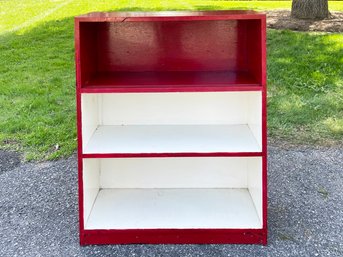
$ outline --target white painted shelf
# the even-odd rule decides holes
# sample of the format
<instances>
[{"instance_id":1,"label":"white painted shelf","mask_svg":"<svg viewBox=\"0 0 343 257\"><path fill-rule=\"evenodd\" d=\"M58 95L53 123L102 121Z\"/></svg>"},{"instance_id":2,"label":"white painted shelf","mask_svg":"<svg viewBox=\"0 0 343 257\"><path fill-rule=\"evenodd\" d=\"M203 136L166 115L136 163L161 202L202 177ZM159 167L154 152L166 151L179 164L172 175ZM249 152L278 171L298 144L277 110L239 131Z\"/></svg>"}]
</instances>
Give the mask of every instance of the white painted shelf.
<instances>
[{"instance_id":1,"label":"white painted shelf","mask_svg":"<svg viewBox=\"0 0 343 257\"><path fill-rule=\"evenodd\" d=\"M89 217L85 225L85 229L134 229L175 228L179 229L186 228L224 228L241 229L245 228L249 229L262 228L261 222L256 211L253 201L247 189L101 189L98 194Z\"/></svg>"},{"instance_id":2,"label":"white painted shelf","mask_svg":"<svg viewBox=\"0 0 343 257\"><path fill-rule=\"evenodd\" d=\"M228 152L261 152L261 148L248 125L124 125L122 126L98 126L85 147L83 152L87 154L94 153L193 153Z\"/></svg>"}]
</instances>

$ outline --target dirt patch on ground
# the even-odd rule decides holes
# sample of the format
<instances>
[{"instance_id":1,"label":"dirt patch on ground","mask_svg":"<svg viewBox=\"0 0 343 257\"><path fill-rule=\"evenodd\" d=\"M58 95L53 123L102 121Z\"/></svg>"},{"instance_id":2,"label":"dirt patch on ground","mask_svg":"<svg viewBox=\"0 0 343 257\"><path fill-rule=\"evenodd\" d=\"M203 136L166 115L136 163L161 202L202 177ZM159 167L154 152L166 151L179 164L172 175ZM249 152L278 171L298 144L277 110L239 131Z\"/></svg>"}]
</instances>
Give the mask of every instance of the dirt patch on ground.
<instances>
[{"instance_id":1,"label":"dirt patch on ground","mask_svg":"<svg viewBox=\"0 0 343 257\"><path fill-rule=\"evenodd\" d=\"M0 175L4 173L6 171L8 171L15 168L15 167L19 166L21 162L20 157L21 157L19 153L11 151L0 150Z\"/></svg>"},{"instance_id":2,"label":"dirt patch on ground","mask_svg":"<svg viewBox=\"0 0 343 257\"><path fill-rule=\"evenodd\" d=\"M327 19L323 20L301 20L292 18L289 10L275 10L266 12L267 16L267 24L268 28L279 29L285 29L301 31L311 31L332 32L343 32L343 12L331 12L331 17Z\"/></svg>"}]
</instances>

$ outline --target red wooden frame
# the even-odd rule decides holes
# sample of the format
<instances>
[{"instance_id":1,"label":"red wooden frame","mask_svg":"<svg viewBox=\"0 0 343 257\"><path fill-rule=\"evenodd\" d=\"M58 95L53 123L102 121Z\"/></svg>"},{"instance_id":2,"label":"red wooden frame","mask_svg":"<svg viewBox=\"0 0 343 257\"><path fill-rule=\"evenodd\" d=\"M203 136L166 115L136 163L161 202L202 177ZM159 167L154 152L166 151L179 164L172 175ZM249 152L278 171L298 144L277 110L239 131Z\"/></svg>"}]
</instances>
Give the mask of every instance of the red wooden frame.
<instances>
[{"instance_id":1,"label":"red wooden frame","mask_svg":"<svg viewBox=\"0 0 343 257\"><path fill-rule=\"evenodd\" d=\"M125 230L86 230L83 235L81 235L81 245L94 244L124 244L128 243L137 244L141 243L156 244L226 244L230 243L235 244L243 243L252 244L266 244L266 230L262 229L129 229Z\"/></svg>"},{"instance_id":2,"label":"red wooden frame","mask_svg":"<svg viewBox=\"0 0 343 257\"><path fill-rule=\"evenodd\" d=\"M75 22L76 97L77 115L78 150L79 210L80 238L80 245L93 244L156 243L176 243L180 244L191 243L234 243L267 244L267 134L266 47L266 18L264 14L251 11L220 11L190 12L128 12L92 13L76 17ZM262 156L263 222L263 229L139 229L117 230L88 230L84 229L83 206L83 158L180 157L201 157L204 156L234 156L238 157L255 156ZM188 92L213 92L215 91L262 91L262 152L230 153L144 153L130 154L126 153L116 154L83 154L82 147L81 93L105 93ZM200 85L191 81L187 77L182 81L169 81L169 74L165 80L162 75L160 80L148 77L144 83L144 77L139 78L128 85L124 83L117 83L115 79L95 80L93 84L89 82L94 74L99 75L103 70L120 73L120 67L108 65L116 60L125 64L128 72L139 72L159 67L166 59L171 48L166 41L153 40L152 44L156 52L160 46L165 48L164 59L160 61L148 56L144 52L138 53L133 57L122 52L117 56L112 55L108 45L102 50L94 50L90 57L84 57L85 51L92 47L98 47L98 41L103 41L106 45L106 39L117 24L129 24L126 28L131 34L135 31L139 34L132 24L147 23L149 28L154 28L156 21L164 32L175 38L179 32L166 24L163 29L162 23L169 22L180 24L180 22L194 22L201 21L207 24L213 21L219 21L218 26L226 25L220 21L231 21L234 29L236 43L235 48L237 52L233 59L235 63L232 71L241 69L249 72L253 79L249 80L231 77L229 84L225 80L217 81L212 77ZM198 52L189 50L189 63L182 66L180 71L196 70L205 72L212 65L217 65L218 70L225 70L223 64L210 59L211 55L203 54L203 59L197 57ZM149 58L144 67L136 66L135 61ZM170 62L168 68L174 72L181 63ZM245 48L252 48L252 50L243 49L237 42L243 42ZM204 37L205 43L214 40L210 37ZM229 39L231 34L219 38L222 40ZM183 57L174 51L178 58ZM104 58L98 55L110 55ZM123 46L124 51L131 51ZM151 81L158 81L151 85ZM130 36L123 34L124 38ZM189 29L194 29L193 24ZM199 76L194 80L199 81ZM187 31L188 25L184 25ZM200 79L204 76L200 73ZM249 51L258 52L253 54Z\"/></svg>"}]
</instances>

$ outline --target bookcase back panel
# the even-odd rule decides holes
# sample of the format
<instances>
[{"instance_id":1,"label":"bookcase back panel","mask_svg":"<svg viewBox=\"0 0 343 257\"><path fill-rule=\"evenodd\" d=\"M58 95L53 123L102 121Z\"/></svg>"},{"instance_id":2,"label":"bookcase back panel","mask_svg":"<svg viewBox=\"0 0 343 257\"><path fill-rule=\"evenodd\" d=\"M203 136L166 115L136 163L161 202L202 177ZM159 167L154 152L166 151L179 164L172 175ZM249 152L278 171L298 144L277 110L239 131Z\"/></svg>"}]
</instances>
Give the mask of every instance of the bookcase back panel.
<instances>
[{"instance_id":1,"label":"bookcase back panel","mask_svg":"<svg viewBox=\"0 0 343 257\"><path fill-rule=\"evenodd\" d=\"M103 188L248 188L248 167L254 167L249 169L251 173L257 173L249 177L257 177L261 176L261 162L257 161L261 157L245 157L217 158L208 157L206 158L129 158L101 159L100 164L100 187Z\"/></svg>"},{"instance_id":2,"label":"bookcase back panel","mask_svg":"<svg viewBox=\"0 0 343 257\"><path fill-rule=\"evenodd\" d=\"M156 71L229 70L243 70L248 69L247 46L254 44L261 44L257 41L248 42L245 35L247 31L246 21L228 20L216 20L211 21L174 21L144 22L140 23L134 22L129 22L95 23L91 24L92 28L96 26L92 37L97 39L92 44L102 47L94 47L94 51L97 51L96 60L98 71L106 72L111 71ZM89 24L82 24L81 33L87 30ZM259 24L258 20L253 22Z\"/></svg>"},{"instance_id":3,"label":"bookcase back panel","mask_svg":"<svg viewBox=\"0 0 343 257\"><path fill-rule=\"evenodd\" d=\"M98 61L99 65L99 70L104 71L132 70L136 71L157 70L220 70L237 69L238 64L237 45L238 38L237 31L237 21L197 21L183 22L178 21L174 22L116 23L108 23L101 25L103 28L99 30L98 37L100 41L106 42L100 52ZM242 53L241 56L242 60L246 55Z\"/></svg>"},{"instance_id":4,"label":"bookcase back panel","mask_svg":"<svg viewBox=\"0 0 343 257\"><path fill-rule=\"evenodd\" d=\"M255 118L251 118L251 113L257 111L261 110L261 92L210 92L206 93L160 93L130 94L97 94L98 102L93 100L91 94L83 95L83 105L93 105L87 109L97 109L99 115L98 119L94 117L84 117L88 124L92 122L86 119L93 119L93 124L104 125L159 125L168 124L172 125L211 124L249 124L251 119L255 119L257 124L261 124L261 113ZM251 97L254 101L250 102Z\"/></svg>"}]
</instances>

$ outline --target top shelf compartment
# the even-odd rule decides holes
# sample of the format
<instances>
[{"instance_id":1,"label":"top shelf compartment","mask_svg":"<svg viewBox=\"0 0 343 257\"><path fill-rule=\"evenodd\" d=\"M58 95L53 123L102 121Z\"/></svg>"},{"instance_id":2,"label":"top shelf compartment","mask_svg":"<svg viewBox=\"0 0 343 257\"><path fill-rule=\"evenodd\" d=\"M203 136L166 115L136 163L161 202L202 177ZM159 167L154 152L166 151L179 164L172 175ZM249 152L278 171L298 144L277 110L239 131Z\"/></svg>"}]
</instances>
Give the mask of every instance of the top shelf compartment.
<instances>
[{"instance_id":1,"label":"top shelf compartment","mask_svg":"<svg viewBox=\"0 0 343 257\"><path fill-rule=\"evenodd\" d=\"M142 13L113 13L106 16L102 13L95 13L76 18L76 36L78 87L84 92L146 92L205 91L219 91L260 90L266 83L265 64L265 36L264 32L265 16L254 12L226 12L180 12L178 16L169 17L167 12L157 15L153 13L143 15Z\"/></svg>"}]
</instances>

